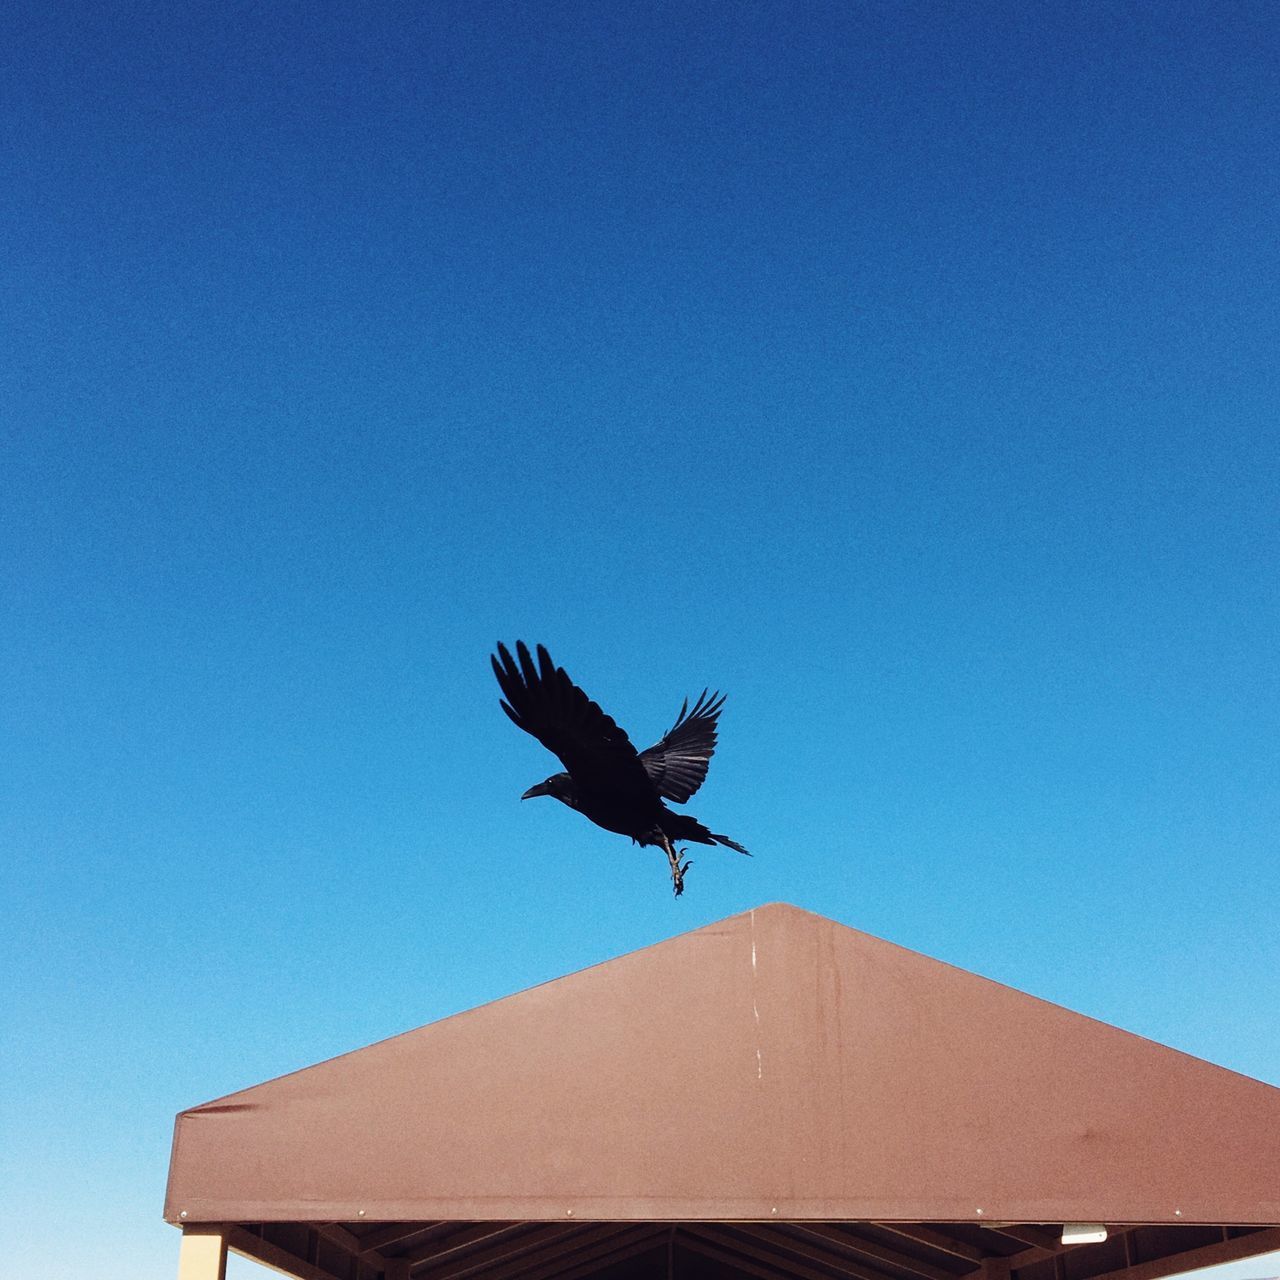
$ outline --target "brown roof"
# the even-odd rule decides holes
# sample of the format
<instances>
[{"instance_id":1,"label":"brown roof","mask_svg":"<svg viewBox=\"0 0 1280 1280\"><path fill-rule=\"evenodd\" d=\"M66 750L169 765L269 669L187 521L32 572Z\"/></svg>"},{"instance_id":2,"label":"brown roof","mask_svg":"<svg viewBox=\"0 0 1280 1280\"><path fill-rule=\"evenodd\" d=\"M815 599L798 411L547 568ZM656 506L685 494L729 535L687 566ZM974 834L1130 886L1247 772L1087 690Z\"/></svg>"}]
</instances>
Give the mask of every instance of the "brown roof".
<instances>
[{"instance_id":1,"label":"brown roof","mask_svg":"<svg viewBox=\"0 0 1280 1280\"><path fill-rule=\"evenodd\" d=\"M729 1248L710 1223L968 1224L947 1235L967 1258L1002 1254L989 1223L1210 1224L1194 1245L1244 1238L1226 1227L1280 1224L1280 1090L792 907L774 903L178 1115L165 1216L173 1222L342 1223L349 1249L375 1223L414 1225L419 1250L459 1229L481 1242L485 1231L538 1232L537 1223L642 1223L635 1249L655 1247L654 1223L697 1223L703 1259Z\"/></svg>"}]
</instances>

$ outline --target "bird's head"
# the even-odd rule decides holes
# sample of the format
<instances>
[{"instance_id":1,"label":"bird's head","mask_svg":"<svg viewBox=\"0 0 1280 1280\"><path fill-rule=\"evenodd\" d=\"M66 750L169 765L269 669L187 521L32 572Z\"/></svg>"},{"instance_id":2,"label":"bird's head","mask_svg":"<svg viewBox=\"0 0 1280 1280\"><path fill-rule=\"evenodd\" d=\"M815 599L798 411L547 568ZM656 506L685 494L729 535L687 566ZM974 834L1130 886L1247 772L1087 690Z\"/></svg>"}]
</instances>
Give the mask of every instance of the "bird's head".
<instances>
[{"instance_id":1,"label":"bird's head","mask_svg":"<svg viewBox=\"0 0 1280 1280\"><path fill-rule=\"evenodd\" d=\"M576 790L568 773L562 772L551 776L527 790L522 796L521 800L542 796L551 796L576 809Z\"/></svg>"}]
</instances>

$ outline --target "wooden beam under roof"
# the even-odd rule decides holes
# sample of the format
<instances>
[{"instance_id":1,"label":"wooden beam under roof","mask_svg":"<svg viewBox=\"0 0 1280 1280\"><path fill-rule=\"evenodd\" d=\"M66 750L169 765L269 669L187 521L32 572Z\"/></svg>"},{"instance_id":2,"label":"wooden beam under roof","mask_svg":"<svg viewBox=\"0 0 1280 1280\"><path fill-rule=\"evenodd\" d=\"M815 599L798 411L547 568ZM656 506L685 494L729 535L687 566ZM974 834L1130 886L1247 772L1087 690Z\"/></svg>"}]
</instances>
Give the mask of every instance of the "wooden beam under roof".
<instances>
[{"instance_id":1,"label":"wooden beam under roof","mask_svg":"<svg viewBox=\"0 0 1280 1280\"><path fill-rule=\"evenodd\" d=\"M830 1224L805 1222L794 1224L797 1229L854 1252L864 1257L899 1269L908 1271L927 1280L956 1280L956 1273L933 1265L861 1236L856 1230Z\"/></svg>"},{"instance_id":2,"label":"wooden beam under roof","mask_svg":"<svg viewBox=\"0 0 1280 1280\"><path fill-rule=\"evenodd\" d=\"M931 1248L977 1265L981 1264L987 1256L982 1250L932 1227L922 1224L890 1222L877 1222L870 1224L880 1230L904 1237Z\"/></svg>"},{"instance_id":3,"label":"wooden beam under roof","mask_svg":"<svg viewBox=\"0 0 1280 1280\"><path fill-rule=\"evenodd\" d=\"M517 1272L521 1280L564 1280L568 1275L590 1274L646 1250L663 1238L668 1233L665 1224L637 1224L617 1223L605 1235L596 1235L586 1232L571 1238L562 1254L529 1270L522 1268Z\"/></svg>"},{"instance_id":4,"label":"wooden beam under roof","mask_svg":"<svg viewBox=\"0 0 1280 1280\"><path fill-rule=\"evenodd\" d=\"M575 1229L572 1225L560 1224L542 1225L514 1224L514 1232L493 1244L473 1251L464 1251L448 1263L438 1267L423 1259L413 1259L416 1273L425 1280L459 1280L475 1271L481 1271L513 1258L521 1256L559 1239ZM416 1265L420 1261L426 1263L419 1269Z\"/></svg>"},{"instance_id":5,"label":"wooden beam under roof","mask_svg":"<svg viewBox=\"0 0 1280 1280\"><path fill-rule=\"evenodd\" d=\"M740 1253L758 1262L775 1268L774 1274L788 1274L803 1280L831 1280L831 1272L850 1277L854 1280L884 1280L875 1274L853 1264L844 1264L838 1259L817 1264L828 1267L826 1272L817 1270L799 1250L778 1250L757 1242L760 1237L748 1234L752 1229L739 1224L723 1226L703 1224L681 1224L679 1236L701 1240L718 1247Z\"/></svg>"},{"instance_id":6,"label":"wooden beam under roof","mask_svg":"<svg viewBox=\"0 0 1280 1280\"><path fill-rule=\"evenodd\" d=\"M461 1251L484 1242L507 1238L528 1228L530 1224L515 1222L478 1224L473 1226L464 1226L439 1240L428 1242L407 1251L404 1255L414 1264L443 1260Z\"/></svg>"}]
</instances>

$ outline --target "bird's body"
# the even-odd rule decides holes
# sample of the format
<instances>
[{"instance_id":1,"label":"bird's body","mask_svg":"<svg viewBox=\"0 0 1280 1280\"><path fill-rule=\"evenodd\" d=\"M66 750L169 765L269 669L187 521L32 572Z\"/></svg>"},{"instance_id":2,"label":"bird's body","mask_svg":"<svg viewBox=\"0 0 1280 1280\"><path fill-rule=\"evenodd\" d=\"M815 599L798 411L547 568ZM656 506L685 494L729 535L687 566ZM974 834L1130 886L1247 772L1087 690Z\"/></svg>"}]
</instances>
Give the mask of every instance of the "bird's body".
<instances>
[{"instance_id":1,"label":"bird's body","mask_svg":"<svg viewBox=\"0 0 1280 1280\"><path fill-rule=\"evenodd\" d=\"M717 741L717 721L724 699L704 692L690 712L686 701L672 729L654 746L638 753L623 730L552 662L544 646L538 645L536 663L524 642L517 642L515 659L502 643L491 662L505 698L501 705L512 720L559 757L566 768L528 790L522 799L549 794L606 830L630 837L636 844L661 846L668 856L677 897L682 891L687 862L682 865L673 845L680 840L723 845L745 854L747 850L733 840L712 832L691 815L672 811L664 801L685 802L701 786Z\"/></svg>"}]
</instances>

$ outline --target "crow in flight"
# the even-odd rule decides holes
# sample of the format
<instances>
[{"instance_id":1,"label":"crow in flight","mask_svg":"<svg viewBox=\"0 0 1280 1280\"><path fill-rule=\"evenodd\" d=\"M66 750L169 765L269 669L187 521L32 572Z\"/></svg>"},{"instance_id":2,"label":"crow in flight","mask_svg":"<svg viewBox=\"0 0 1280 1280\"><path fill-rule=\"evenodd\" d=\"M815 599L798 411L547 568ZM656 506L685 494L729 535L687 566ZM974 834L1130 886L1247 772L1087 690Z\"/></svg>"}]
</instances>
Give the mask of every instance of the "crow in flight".
<instances>
[{"instance_id":1,"label":"crow in flight","mask_svg":"<svg viewBox=\"0 0 1280 1280\"><path fill-rule=\"evenodd\" d=\"M674 725L658 743L638 753L625 732L554 663L543 645L537 645L537 663L523 642L516 643L517 661L501 642L491 661L505 699L500 703L511 720L560 758L566 768L527 790L521 799L549 794L607 830L629 836L635 844L662 846L669 860L675 895L683 893L683 877L692 862L681 862L674 845L679 840L724 845L746 855L748 851L730 838L712 832L690 815L671 811L663 800L685 803L703 783L717 740L717 721L725 698L704 691L690 711L687 698Z\"/></svg>"}]
</instances>

